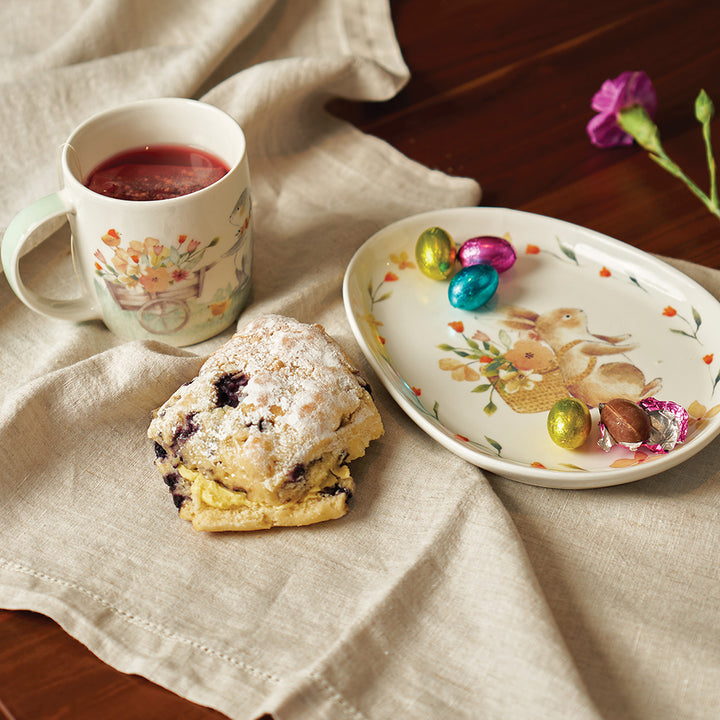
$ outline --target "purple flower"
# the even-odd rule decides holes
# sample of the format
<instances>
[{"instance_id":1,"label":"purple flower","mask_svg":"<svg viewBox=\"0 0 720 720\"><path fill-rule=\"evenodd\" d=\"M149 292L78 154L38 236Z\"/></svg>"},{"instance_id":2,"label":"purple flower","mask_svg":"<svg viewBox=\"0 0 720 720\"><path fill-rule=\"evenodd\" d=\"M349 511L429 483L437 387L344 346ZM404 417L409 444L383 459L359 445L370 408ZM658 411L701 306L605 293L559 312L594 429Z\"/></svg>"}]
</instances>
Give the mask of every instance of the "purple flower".
<instances>
[{"instance_id":1,"label":"purple flower","mask_svg":"<svg viewBox=\"0 0 720 720\"><path fill-rule=\"evenodd\" d=\"M646 73L642 71L628 72L621 74L613 80L606 80L597 93L593 96L591 106L599 113L591 119L587 126L587 131L592 143L598 147L605 148L621 145L629 145L633 143L633 137L622 129L618 122L619 111L636 106L642 107L650 117L653 117L657 108L657 96L650 80Z\"/></svg>"}]
</instances>

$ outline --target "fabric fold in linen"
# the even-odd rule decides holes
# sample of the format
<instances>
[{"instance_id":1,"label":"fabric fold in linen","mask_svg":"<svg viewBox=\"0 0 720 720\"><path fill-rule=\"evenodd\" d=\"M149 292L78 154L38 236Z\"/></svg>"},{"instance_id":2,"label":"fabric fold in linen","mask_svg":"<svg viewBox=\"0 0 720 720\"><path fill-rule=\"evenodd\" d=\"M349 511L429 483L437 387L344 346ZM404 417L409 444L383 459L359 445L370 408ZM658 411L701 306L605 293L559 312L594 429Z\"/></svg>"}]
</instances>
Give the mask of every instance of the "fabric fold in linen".
<instances>
[{"instance_id":1,"label":"fabric fold in linen","mask_svg":"<svg viewBox=\"0 0 720 720\"><path fill-rule=\"evenodd\" d=\"M353 624L345 628L328 652L292 686L280 686L268 706L281 717L370 718L378 714L383 717L472 717L472 708L482 707L483 716L502 718L514 713L518 695L525 709L542 708L548 717L601 718L587 696L585 686L560 635L520 543L516 541L514 527L475 468L466 467L462 473L441 463L441 469L454 473L452 478L466 489L464 494L454 496L456 504L439 504L430 526L407 539L416 544L411 558L398 559L388 581L371 591L368 605ZM471 686L464 682L470 667L477 673Z\"/></svg>"},{"instance_id":2,"label":"fabric fold in linen","mask_svg":"<svg viewBox=\"0 0 720 720\"><path fill-rule=\"evenodd\" d=\"M197 370L202 358L155 343L127 343L28 383L10 396L0 409L0 446L21 448L6 467L8 477L20 478L27 466L35 470L6 491L9 509L3 530L14 538L15 552L0 555L1 596L7 607L28 607L49 614L106 660L125 671L140 673L182 694L243 719L269 710L279 717L343 717L349 706L357 709L347 717L425 717L451 709L462 713L476 705L479 683L487 710L501 713L509 685L535 703L569 706L579 718L581 687L509 519L478 471L437 448L424 436L413 448L405 447L414 430L382 391L376 393L386 424L386 437L357 463L358 501L345 522L309 528L300 535L284 532L215 536L200 535L179 521L163 483L149 468L152 455L143 434L150 410ZM22 444L28 436L52 438L53 453L44 445ZM138 392L137 377L157 377L153 385ZM454 479L452 488L434 489L448 475ZM42 556L36 554L40 536L44 537ZM434 469L423 468L434 454ZM73 440L82 427L83 443ZM413 481L422 475L425 488Z\"/></svg>"}]
</instances>

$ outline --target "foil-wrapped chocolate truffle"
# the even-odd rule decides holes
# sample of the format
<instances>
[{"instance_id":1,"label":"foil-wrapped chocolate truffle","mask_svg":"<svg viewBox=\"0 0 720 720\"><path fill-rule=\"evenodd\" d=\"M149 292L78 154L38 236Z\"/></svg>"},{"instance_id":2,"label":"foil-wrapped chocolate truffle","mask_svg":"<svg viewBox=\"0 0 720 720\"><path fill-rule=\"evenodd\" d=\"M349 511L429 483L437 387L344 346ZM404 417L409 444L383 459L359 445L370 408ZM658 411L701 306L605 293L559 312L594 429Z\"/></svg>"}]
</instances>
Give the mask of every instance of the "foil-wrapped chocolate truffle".
<instances>
[{"instance_id":1,"label":"foil-wrapped chocolate truffle","mask_svg":"<svg viewBox=\"0 0 720 720\"><path fill-rule=\"evenodd\" d=\"M600 403L599 407L601 420L608 432L617 443L642 443L650 437L651 431L651 424L648 412L638 404L624 398L617 398L604 403Z\"/></svg>"},{"instance_id":2,"label":"foil-wrapped chocolate truffle","mask_svg":"<svg viewBox=\"0 0 720 720\"><path fill-rule=\"evenodd\" d=\"M601 407L600 436L598 443L599 447L608 452L614 445L622 445L634 451L642 446L653 452L660 453L668 452L686 440L689 416L686 409L678 403L671 401L663 401L650 397L639 401L636 406L646 413L650 427L649 435L645 439L636 441L626 440L613 436L612 431L615 426L609 426L604 423ZM615 400L605 405L612 403L617 404Z\"/></svg>"}]
</instances>

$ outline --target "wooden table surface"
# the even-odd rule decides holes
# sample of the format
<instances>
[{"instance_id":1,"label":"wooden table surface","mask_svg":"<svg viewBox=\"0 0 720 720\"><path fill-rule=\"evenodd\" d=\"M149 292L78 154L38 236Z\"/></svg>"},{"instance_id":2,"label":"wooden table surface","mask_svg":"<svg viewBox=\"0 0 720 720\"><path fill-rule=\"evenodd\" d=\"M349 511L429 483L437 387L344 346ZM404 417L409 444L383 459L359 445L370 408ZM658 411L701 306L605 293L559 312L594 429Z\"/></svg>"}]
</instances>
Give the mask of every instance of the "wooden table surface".
<instances>
[{"instance_id":1,"label":"wooden table surface","mask_svg":"<svg viewBox=\"0 0 720 720\"><path fill-rule=\"evenodd\" d=\"M627 70L646 70L656 87L659 103L656 119L666 151L702 188L707 189L707 168L700 127L694 117L694 100L701 87L720 105L720 4L701 0L609 0L597 4L572 0L505 0L499 3L488 0L392 0L392 13L398 39L413 79L393 101L375 104L333 103L332 110L369 133L379 136L414 160L445 173L476 178L483 188L482 205L514 208L559 218L605 233L644 250L720 269L720 224L682 184L652 162L638 146L609 150L593 148L584 127L591 117L590 100L603 81ZM105 665L48 618L29 612L0 610L0 715L19 720L170 718L206 720L225 717L220 713L194 705L138 676L124 675Z\"/></svg>"}]
</instances>

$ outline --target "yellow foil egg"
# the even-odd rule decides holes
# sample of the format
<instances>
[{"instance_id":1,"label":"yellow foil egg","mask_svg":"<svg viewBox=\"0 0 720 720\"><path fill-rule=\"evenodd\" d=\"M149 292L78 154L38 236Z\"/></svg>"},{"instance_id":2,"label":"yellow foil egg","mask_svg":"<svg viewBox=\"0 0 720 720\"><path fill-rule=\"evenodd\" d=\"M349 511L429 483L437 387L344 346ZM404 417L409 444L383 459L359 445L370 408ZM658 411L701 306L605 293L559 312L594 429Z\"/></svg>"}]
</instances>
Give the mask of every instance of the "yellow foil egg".
<instances>
[{"instance_id":1,"label":"yellow foil egg","mask_svg":"<svg viewBox=\"0 0 720 720\"><path fill-rule=\"evenodd\" d=\"M581 446L587 438L591 429L591 420L589 408L581 401L575 398L568 397L557 401L550 410L547 419L547 429L551 439L560 447L568 449L575 449Z\"/></svg>"},{"instance_id":2,"label":"yellow foil egg","mask_svg":"<svg viewBox=\"0 0 720 720\"><path fill-rule=\"evenodd\" d=\"M418 238L415 249L415 255L418 266L422 273L433 280L444 280L448 278L452 271L457 251L452 238L446 231L438 227L431 227L422 232Z\"/></svg>"}]
</instances>

